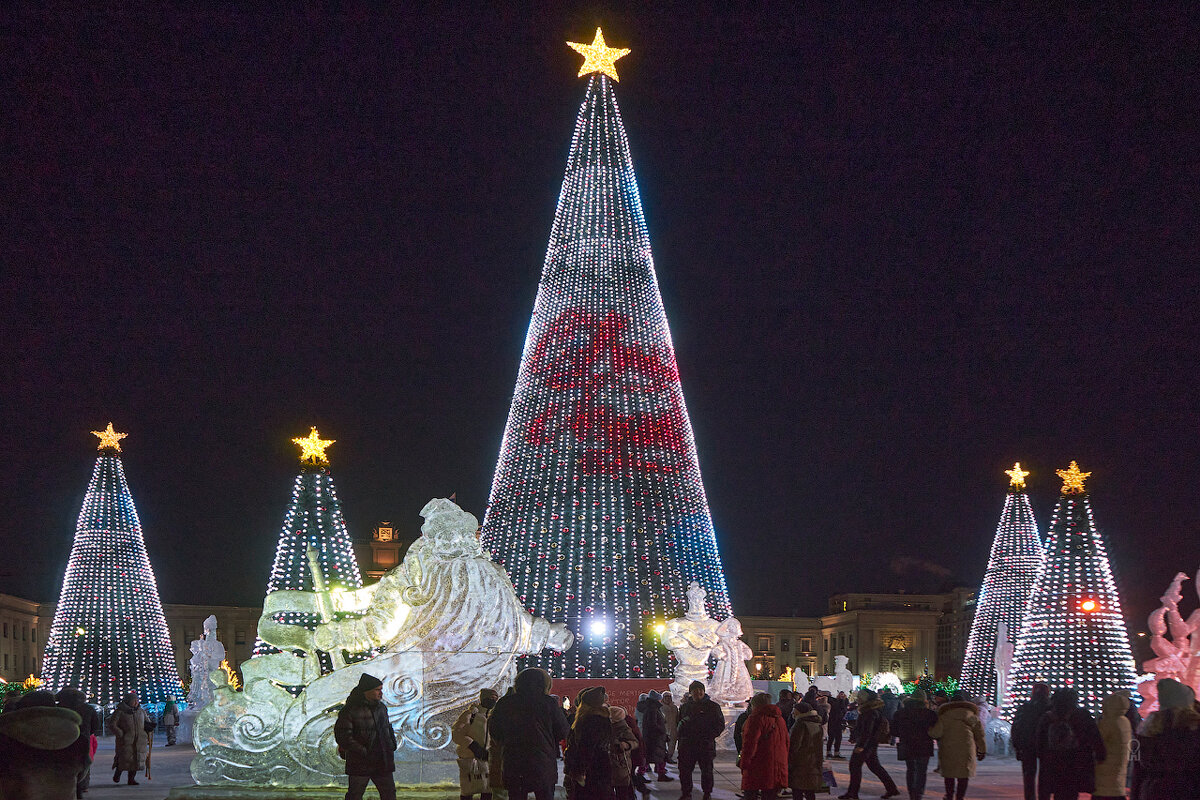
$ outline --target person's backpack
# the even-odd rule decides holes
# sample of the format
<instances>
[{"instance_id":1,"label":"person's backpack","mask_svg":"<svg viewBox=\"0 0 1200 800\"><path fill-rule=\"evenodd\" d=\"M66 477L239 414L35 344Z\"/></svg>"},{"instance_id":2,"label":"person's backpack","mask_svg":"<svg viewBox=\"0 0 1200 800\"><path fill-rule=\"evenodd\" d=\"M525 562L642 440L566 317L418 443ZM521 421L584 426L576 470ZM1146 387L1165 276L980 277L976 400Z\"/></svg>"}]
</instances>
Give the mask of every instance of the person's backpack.
<instances>
[{"instance_id":1,"label":"person's backpack","mask_svg":"<svg viewBox=\"0 0 1200 800\"><path fill-rule=\"evenodd\" d=\"M890 724L887 718L880 714L876 735L876 741L880 744L889 744L891 735L890 732Z\"/></svg>"},{"instance_id":2,"label":"person's backpack","mask_svg":"<svg viewBox=\"0 0 1200 800\"><path fill-rule=\"evenodd\" d=\"M1079 742L1069 718L1051 714L1050 723L1047 730L1047 741L1048 749L1055 751L1067 751L1079 749Z\"/></svg>"}]
</instances>

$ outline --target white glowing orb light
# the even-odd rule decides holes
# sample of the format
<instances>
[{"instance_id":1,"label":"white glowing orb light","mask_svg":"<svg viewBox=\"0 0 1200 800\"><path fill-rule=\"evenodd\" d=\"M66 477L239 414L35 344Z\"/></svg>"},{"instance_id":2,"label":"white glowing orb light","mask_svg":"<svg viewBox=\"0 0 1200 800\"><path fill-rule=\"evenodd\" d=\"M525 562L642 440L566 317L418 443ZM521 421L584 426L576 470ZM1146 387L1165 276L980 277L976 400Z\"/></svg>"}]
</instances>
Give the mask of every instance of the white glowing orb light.
<instances>
[{"instance_id":1,"label":"white glowing orb light","mask_svg":"<svg viewBox=\"0 0 1200 800\"><path fill-rule=\"evenodd\" d=\"M590 633L596 636L604 636L608 631L608 624L603 620L593 620L589 626Z\"/></svg>"}]
</instances>

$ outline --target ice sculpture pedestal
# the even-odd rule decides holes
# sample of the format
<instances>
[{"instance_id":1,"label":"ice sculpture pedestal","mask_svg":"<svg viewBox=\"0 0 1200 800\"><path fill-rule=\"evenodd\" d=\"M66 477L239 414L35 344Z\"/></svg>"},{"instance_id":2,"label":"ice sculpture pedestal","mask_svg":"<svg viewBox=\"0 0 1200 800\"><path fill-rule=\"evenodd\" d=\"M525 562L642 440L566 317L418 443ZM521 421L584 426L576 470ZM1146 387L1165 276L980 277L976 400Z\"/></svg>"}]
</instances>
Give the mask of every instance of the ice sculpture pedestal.
<instances>
[{"instance_id":1,"label":"ice sculpture pedestal","mask_svg":"<svg viewBox=\"0 0 1200 800\"><path fill-rule=\"evenodd\" d=\"M735 724L738 716L745 711L747 706L744 702L733 706L722 705L722 710L725 720L725 727L722 733L716 740L716 751L735 751L734 734Z\"/></svg>"}]
</instances>

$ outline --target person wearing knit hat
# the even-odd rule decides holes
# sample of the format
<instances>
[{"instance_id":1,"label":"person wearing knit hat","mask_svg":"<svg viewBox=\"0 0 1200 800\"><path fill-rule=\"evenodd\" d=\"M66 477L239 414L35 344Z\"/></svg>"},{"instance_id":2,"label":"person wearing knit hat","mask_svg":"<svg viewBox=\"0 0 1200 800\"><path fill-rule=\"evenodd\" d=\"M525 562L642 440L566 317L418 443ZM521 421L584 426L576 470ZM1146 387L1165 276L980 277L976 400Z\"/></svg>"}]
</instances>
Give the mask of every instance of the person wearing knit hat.
<instances>
[{"instance_id":1,"label":"person wearing knit hat","mask_svg":"<svg viewBox=\"0 0 1200 800\"><path fill-rule=\"evenodd\" d=\"M345 759L348 782L346 800L361 800L368 783L374 783L382 800L395 800L394 755L398 743L388 716L387 706L382 702L383 684L379 678L364 672L338 715L334 728L334 734L340 756Z\"/></svg>"},{"instance_id":2,"label":"person wearing knit hat","mask_svg":"<svg viewBox=\"0 0 1200 800\"><path fill-rule=\"evenodd\" d=\"M488 718L499 697L498 692L490 687L480 690L479 700L466 708L460 715L452 727L452 742L456 745L460 776L460 800L468 800L476 794L480 795L481 800L491 800L492 795L489 784Z\"/></svg>"}]
</instances>

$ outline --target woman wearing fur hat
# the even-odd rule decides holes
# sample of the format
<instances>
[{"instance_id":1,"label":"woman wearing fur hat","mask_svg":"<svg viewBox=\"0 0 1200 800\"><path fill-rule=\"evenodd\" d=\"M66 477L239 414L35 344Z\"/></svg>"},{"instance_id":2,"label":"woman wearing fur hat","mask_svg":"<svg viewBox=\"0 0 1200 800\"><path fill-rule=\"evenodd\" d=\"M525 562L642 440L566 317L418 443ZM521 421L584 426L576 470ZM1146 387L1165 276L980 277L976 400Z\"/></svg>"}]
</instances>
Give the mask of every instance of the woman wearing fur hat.
<instances>
[{"instance_id":1,"label":"woman wearing fur hat","mask_svg":"<svg viewBox=\"0 0 1200 800\"><path fill-rule=\"evenodd\" d=\"M1137 733L1138 757L1134 764L1133 788L1130 796L1134 800L1180 800L1200 797L1200 714L1197 710L1193 691L1187 686L1172 679L1164 679L1157 682L1159 708L1145 719Z\"/></svg>"},{"instance_id":2,"label":"woman wearing fur hat","mask_svg":"<svg viewBox=\"0 0 1200 800\"><path fill-rule=\"evenodd\" d=\"M382 800L394 800L396 796L394 776L394 753L398 745L388 714L386 705L382 702L382 682L374 676L362 673L358 684L350 693L345 704L339 713L334 728L334 734L339 753L345 758L348 781L346 800L361 800L368 783L374 783Z\"/></svg>"},{"instance_id":3,"label":"woman wearing fur hat","mask_svg":"<svg viewBox=\"0 0 1200 800\"><path fill-rule=\"evenodd\" d=\"M613 795L613 769L611 755L614 748L613 729L606 701L606 690L602 687L592 687L581 692L573 725L567 737L564 758L564 770L571 795L576 800L609 800Z\"/></svg>"},{"instance_id":4,"label":"woman wearing fur hat","mask_svg":"<svg viewBox=\"0 0 1200 800\"><path fill-rule=\"evenodd\" d=\"M929 736L938 740L939 767L945 783L946 797L961 800L965 797L970 778L975 777L977 761L983 759L986 753L986 745L977 706L965 699L965 695L958 691L953 701L941 705L937 711L937 721L929 731Z\"/></svg>"},{"instance_id":5,"label":"woman wearing fur hat","mask_svg":"<svg viewBox=\"0 0 1200 800\"><path fill-rule=\"evenodd\" d=\"M149 742L146 731L147 715L141 706L136 692L129 692L115 708L108 722L115 738L114 770L113 781L119 783L121 772L127 773L127 784L136 786L135 773L145 768Z\"/></svg>"}]
</instances>

